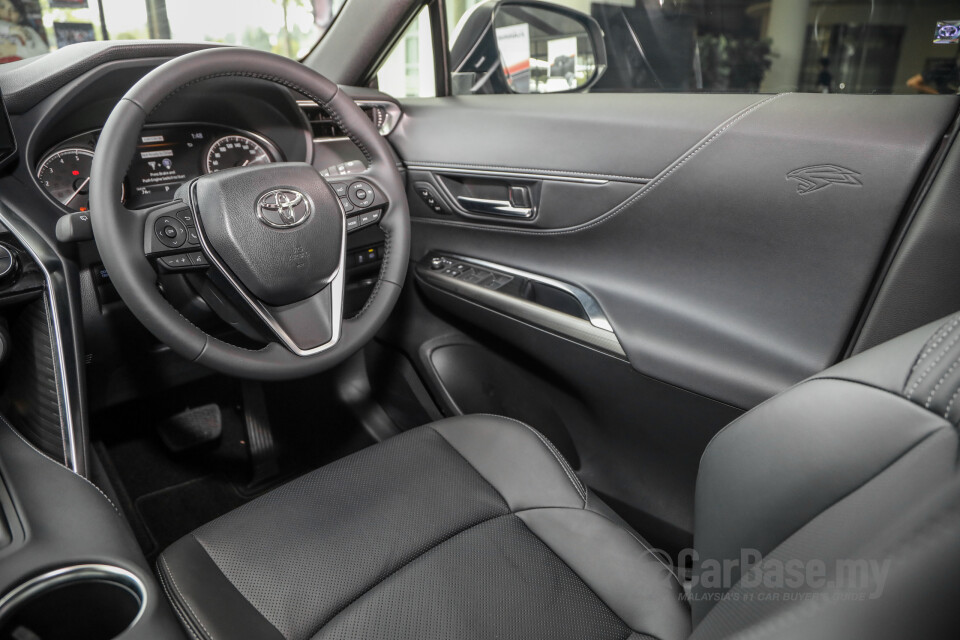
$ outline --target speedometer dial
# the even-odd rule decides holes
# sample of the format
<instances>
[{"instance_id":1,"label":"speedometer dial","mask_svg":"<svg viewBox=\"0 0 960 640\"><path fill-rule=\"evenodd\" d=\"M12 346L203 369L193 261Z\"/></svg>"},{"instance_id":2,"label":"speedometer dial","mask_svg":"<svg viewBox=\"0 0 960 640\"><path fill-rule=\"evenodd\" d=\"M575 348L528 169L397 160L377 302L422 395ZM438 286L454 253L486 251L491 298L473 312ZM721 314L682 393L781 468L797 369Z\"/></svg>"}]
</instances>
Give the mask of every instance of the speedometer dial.
<instances>
[{"instance_id":1,"label":"speedometer dial","mask_svg":"<svg viewBox=\"0 0 960 640\"><path fill-rule=\"evenodd\" d=\"M221 138L212 144L208 152L205 167L208 174L230 168L269 163L273 161L262 145L245 136L237 135L232 135Z\"/></svg>"},{"instance_id":2,"label":"speedometer dial","mask_svg":"<svg viewBox=\"0 0 960 640\"><path fill-rule=\"evenodd\" d=\"M41 164L37 173L38 180L51 196L69 209L76 211L87 211L89 207L89 191L90 171L94 155L92 151L80 148L71 148L57 151L46 158Z\"/></svg>"}]
</instances>

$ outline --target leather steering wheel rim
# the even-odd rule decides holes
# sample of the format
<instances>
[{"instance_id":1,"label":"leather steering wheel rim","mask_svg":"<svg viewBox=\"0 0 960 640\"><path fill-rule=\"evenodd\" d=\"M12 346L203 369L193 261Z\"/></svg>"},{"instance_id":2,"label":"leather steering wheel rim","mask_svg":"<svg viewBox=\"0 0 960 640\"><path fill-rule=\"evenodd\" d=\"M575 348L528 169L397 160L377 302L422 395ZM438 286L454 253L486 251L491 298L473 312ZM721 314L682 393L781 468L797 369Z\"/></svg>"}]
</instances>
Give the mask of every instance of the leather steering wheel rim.
<instances>
[{"instance_id":1,"label":"leather steering wheel rim","mask_svg":"<svg viewBox=\"0 0 960 640\"><path fill-rule=\"evenodd\" d=\"M117 291L134 315L160 340L184 358L225 374L251 379L274 380L298 378L323 371L345 360L370 340L385 321L397 301L406 273L410 247L410 221L403 183L390 146L359 107L332 82L301 64L279 56L250 49L216 48L184 55L159 66L134 85L114 108L99 137L91 172L90 195L94 235L102 260ZM186 320L163 296L156 286L157 274L144 252L145 213L126 209L121 203L120 186L130 164L141 129L157 106L183 88L208 79L230 76L267 80L295 90L322 106L364 154L369 169L360 177L371 177L386 196L387 204L378 224L386 236L382 266L372 294L362 311L353 318L344 318L339 339L329 349L310 355L299 355L275 341L256 351L225 343Z\"/></svg>"}]
</instances>

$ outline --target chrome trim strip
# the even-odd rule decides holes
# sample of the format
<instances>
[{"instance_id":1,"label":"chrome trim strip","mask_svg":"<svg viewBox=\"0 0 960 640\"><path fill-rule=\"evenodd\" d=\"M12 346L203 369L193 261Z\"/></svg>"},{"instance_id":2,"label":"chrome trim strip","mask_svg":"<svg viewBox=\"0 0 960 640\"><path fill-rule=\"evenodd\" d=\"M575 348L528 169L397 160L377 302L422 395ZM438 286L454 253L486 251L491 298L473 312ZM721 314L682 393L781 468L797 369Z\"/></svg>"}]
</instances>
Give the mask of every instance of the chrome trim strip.
<instances>
[{"instance_id":1,"label":"chrome trim strip","mask_svg":"<svg viewBox=\"0 0 960 640\"><path fill-rule=\"evenodd\" d=\"M345 260L347 236L346 215L340 200L336 197L343 219L343 228L339 266L334 277L328 286L333 288L331 292L332 335L329 341L316 347L306 350L299 348L289 335L273 318L265 306L248 293L242 284L219 259L208 243L202 228L202 220L200 216L196 216L196 227L201 246L210 262L215 266L258 317L266 324L285 347L298 356L308 356L317 354L335 347L341 337L345 282ZM195 183L191 189L191 199L195 200Z\"/></svg>"},{"instance_id":2,"label":"chrome trim strip","mask_svg":"<svg viewBox=\"0 0 960 640\"><path fill-rule=\"evenodd\" d=\"M421 265L417 270L424 284L492 313L498 314L536 329L585 347L595 349L604 354L626 359L626 355L616 335L596 327L586 320L526 300L522 298L461 281L441 275Z\"/></svg>"},{"instance_id":3,"label":"chrome trim strip","mask_svg":"<svg viewBox=\"0 0 960 640\"><path fill-rule=\"evenodd\" d=\"M484 215L518 218L529 218L533 216L533 209L530 207L515 207L508 201L487 199L470 197L461 195L457 197L457 203L469 212Z\"/></svg>"},{"instance_id":4,"label":"chrome trim strip","mask_svg":"<svg viewBox=\"0 0 960 640\"><path fill-rule=\"evenodd\" d=\"M67 584L89 580L105 580L130 589L140 602L139 610L133 621L128 625L127 629L133 627L141 618L145 612L148 598L146 587L137 575L119 567L102 564L82 564L54 570L33 578L19 585L0 598L0 627L4 616L15 610L19 605L44 592ZM50 614L56 616L56 611Z\"/></svg>"},{"instance_id":5,"label":"chrome trim strip","mask_svg":"<svg viewBox=\"0 0 960 640\"><path fill-rule=\"evenodd\" d=\"M318 143L350 142L352 140L346 136L338 136L336 137L331 137L327 138L317 137L313 138L313 142Z\"/></svg>"},{"instance_id":6,"label":"chrome trim strip","mask_svg":"<svg viewBox=\"0 0 960 640\"><path fill-rule=\"evenodd\" d=\"M536 179L598 185L603 185L609 183L609 179L592 178L564 175L559 175L540 172L503 171L492 169L477 169L439 166L435 165L412 163L406 163L407 169L427 171L435 173L449 173L461 175L467 175L499 177L511 177L525 179ZM644 184L650 181L646 180L639 181L629 181Z\"/></svg>"},{"instance_id":7,"label":"chrome trim strip","mask_svg":"<svg viewBox=\"0 0 960 640\"><path fill-rule=\"evenodd\" d=\"M46 285L45 291L50 307L51 342L54 346L58 363L58 390L63 414L61 418L66 428L66 450L64 454L66 466L75 473L80 474L77 447L77 440L74 429L73 418L73 409L70 396L70 387L68 382L66 360L61 337L62 333L58 310L58 301L52 276L46 266L29 243L23 237L9 222L5 212L6 207L0 207L0 222L10 233L14 235L43 273Z\"/></svg>"},{"instance_id":8,"label":"chrome trim strip","mask_svg":"<svg viewBox=\"0 0 960 640\"><path fill-rule=\"evenodd\" d=\"M574 285L548 277L509 267L484 260L439 252L446 257L488 269L501 272L535 281L561 290L573 296L580 303L588 317L590 324L600 329L611 333L615 333L607 318L598 303L589 293Z\"/></svg>"}]
</instances>

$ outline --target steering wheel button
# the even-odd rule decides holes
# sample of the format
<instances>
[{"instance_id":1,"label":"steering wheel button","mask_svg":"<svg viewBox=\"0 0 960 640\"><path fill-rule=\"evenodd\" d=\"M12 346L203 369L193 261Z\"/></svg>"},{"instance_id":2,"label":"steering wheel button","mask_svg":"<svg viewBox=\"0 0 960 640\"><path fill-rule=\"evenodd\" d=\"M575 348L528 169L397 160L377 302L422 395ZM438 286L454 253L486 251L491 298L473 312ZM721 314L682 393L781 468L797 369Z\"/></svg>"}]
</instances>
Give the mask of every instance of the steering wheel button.
<instances>
[{"instance_id":1,"label":"steering wheel button","mask_svg":"<svg viewBox=\"0 0 960 640\"><path fill-rule=\"evenodd\" d=\"M192 252L187 255L190 265L195 266L208 266L209 263L205 255L201 252Z\"/></svg>"},{"instance_id":2,"label":"steering wheel button","mask_svg":"<svg viewBox=\"0 0 960 640\"><path fill-rule=\"evenodd\" d=\"M199 235L195 229L187 229L187 243L191 245L196 245L200 244Z\"/></svg>"},{"instance_id":3,"label":"steering wheel button","mask_svg":"<svg viewBox=\"0 0 960 640\"><path fill-rule=\"evenodd\" d=\"M190 265L190 262L186 254L176 254L178 255L166 256L160 259L166 267L173 269L177 269L186 267Z\"/></svg>"},{"instance_id":4,"label":"steering wheel button","mask_svg":"<svg viewBox=\"0 0 960 640\"><path fill-rule=\"evenodd\" d=\"M350 185L349 192L349 199L357 206L363 208L372 205L374 201L374 190L368 183L362 182L356 182Z\"/></svg>"},{"instance_id":5,"label":"steering wheel button","mask_svg":"<svg viewBox=\"0 0 960 640\"><path fill-rule=\"evenodd\" d=\"M160 242L164 245L171 248L177 248L183 245L187 239L186 228L180 221L175 218L169 216L165 216L158 219L155 224L155 233Z\"/></svg>"},{"instance_id":6,"label":"steering wheel button","mask_svg":"<svg viewBox=\"0 0 960 640\"><path fill-rule=\"evenodd\" d=\"M352 203L346 198L341 198L340 200L343 207L344 211L349 213L355 209Z\"/></svg>"},{"instance_id":7,"label":"steering wheel button","mask_svg":"<svg viewBox=\"0 0 960 640\"><path fill-rule=\"evenodd\" d=\"M332 183L331 185L334 189L338 197L342 198L347 196L348 186L346 183Z\"/></svg>"},{"instance_id":8,"label":"steering wheel button","mask_svg":"<svg viewBox=\"0 0 960 640\"><path fill-rule=\"evenodd\" d=\"M359 221L358 217L353 217L346 220L346 227L347 231L352 231L359 228Z\"/></svg>"},{"instance_id":9,"label":"steering wheel button","mask_svg":"<svg viewBox=\"0 0 960 640\"><path fill-rule=\"evenodd\" d=\"M192 213L189 209L183 209L175 213L176 217L185 225L188 227L194 226L194 217Z\"/></svg>"}]
</instances>

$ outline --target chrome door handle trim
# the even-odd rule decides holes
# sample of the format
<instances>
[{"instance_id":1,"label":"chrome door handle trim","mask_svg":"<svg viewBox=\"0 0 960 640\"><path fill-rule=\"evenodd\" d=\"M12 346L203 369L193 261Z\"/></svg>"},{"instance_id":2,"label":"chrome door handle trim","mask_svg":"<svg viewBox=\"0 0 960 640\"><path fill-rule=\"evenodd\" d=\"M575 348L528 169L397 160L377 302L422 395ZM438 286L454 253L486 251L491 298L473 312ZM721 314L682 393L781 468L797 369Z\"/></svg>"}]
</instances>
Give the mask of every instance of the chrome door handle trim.
<instances>
[{"instance_id":1,"label":"chrome door handle trim","mask_svg":"<svg viewBox=\"0 0 960 640\"><path fill-rule=\"evenodd\" d=\"M521 218L530 218L533 214L533 209L528 207L514 207L508 200L494 200L470 197L466 196L457 196L457 201L463 208L472 213L495 216Z\"/></svg>"}]
</instances>

